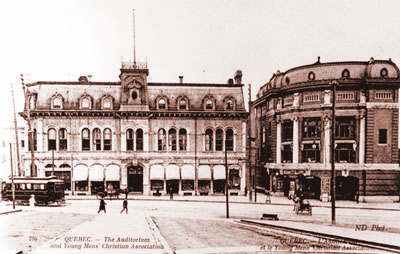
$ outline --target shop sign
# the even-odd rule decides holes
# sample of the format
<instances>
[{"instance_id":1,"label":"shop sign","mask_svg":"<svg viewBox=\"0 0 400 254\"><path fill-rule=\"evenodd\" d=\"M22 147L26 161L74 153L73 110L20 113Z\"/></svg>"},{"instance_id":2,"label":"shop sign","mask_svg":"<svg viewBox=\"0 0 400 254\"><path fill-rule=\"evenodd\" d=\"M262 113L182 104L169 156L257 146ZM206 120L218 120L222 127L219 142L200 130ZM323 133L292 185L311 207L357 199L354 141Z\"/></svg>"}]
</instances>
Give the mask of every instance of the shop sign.
<instances>
[{"instance_id":1,"label":"shop sign","mask_svg":"<svg viewBox=\"0 0 400 254\"><path fill-rule=\"evenodd\" d=\"M330 177L322 177L321 180L321 192L324 193L329 193L330 191Z\"/></svg>"},{"instance_id":2,"label":"shop sign","mask_svg":"<svg viewBox=\"0 0 400 254\"><path fill-rule=\"evenodd\" d=\"M150 163L150 164L154 165L152 164L163 164L164 162L164 160L158 159L153 159L155 160L151 160Z\"/></svg>"},{"instance_id":3,"label":"shop sign","mask_svg":"<svg viewBox=\"0 0 400 254\"><path fill-rule=\"evenodd\" d=\"M225 164L225 160L223 159L200 159L199 162L201 164ZM240 162L236 159L228 159L227 162L229 164L237 164Z\"/></svg>"}]
</instances>

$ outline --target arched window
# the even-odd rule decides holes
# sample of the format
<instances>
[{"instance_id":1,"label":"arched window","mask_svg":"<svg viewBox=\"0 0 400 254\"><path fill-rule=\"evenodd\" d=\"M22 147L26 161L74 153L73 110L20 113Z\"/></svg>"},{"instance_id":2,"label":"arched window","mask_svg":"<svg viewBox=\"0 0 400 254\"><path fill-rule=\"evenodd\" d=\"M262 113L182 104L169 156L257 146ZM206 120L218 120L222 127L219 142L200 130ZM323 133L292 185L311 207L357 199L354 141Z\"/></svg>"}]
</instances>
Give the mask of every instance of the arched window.
<instances>
[{"instance_id":1,"label":"arched window","mask_svg":"<svg viewBox=\"0 0 400 254\"><path fill-rule=\"evenodd\" d=\"M185 99L180 99L179 104L179 109L187 109L187 103Z\"/></svg>"},{"instance_id":2,"label":"arched window","mask_svg":"<svg viewBox=\"0 0 400 254\"><path fill-rule=\"evenodd\" d=\"M127 151L132 151L134 150L133 143L133 139L134 139L133 135L133 131L132 129L128 129L126 133L126 143L127 147L126 148Z\"/></svg>"},{"instance_id":3,"label":"arched window","mask_svg":"<svg viewBox=\"0 0 400 254\"><path fill-rule=\"evenodd\" d=\"M158 100L158 108L161 109L166 109L166 100L162 98Z\"/></svg>"},{"instance_id":4,"label":"arched window","mask_svg":"<svg viewBox=\"0 0 400 254\"><path fill-rule=\"evenodd\" d=\"M82 150L85 151L89 151L90 149L90 133L89 129L86 128L82 130Z\"/></svg>"},{"instance_id":5,"label":"arched window","mask_svg":"<svg viewBox=\"0 0 400 254\"><path fill-rule=\"evenodd\" d=\"M177 142L176 137L177 139L176 130L174 129L170 129L168 133L169 150L172 151L176 151L177 149Z\"/></svg>"},{"instance_id":6,"label":"arched window","mask_svg":"<svg viewBox=\"0 0 400 254\"><path fill-rule=\"evenodd\" d=\"M228 99L226 102L226 110L233 110L234 108L234 104L232 99Z\"/></svg>"},{"instance_id":7,"label":"arched window","mask_svg":"<svg viewBox=\"0 0 400 254\"><path fill-rule=\"evenodd\" d=\"M99 128L95 128L93 131L93 150L96 151L101 151L101 130Z\"/></svg>"},{"instance_id":8,"label":"arched window","mask_svg":"<svg viewBox=\"0 0 400 254\"><path fill-rule=\"evenodd\" d=\"M81 101L81 108L84 109L89 109L90 107L90 103L89 98L83 98Z\"/></svg>"},{"instance_id":9,"label":"arched window","mask_svg":"<svg viewBox=\"0 0 400 254\"><path fill-rule=\"evenodd\" d=\"M104 137L103 135L104 141L103 139L104 150L112 150L112 131L108 128L104 130L104 135L103 133Z\"/></svg>"},{"instance_id":10,"label":"arched window","mask_svg":"<svg viewBox=\"0 0 400 254\"><path fill-rule=\"evenodd\" d=\"M213 151L213 130L211 129L207 129L205 133L205 151Z\"/></svg>"},{"instance_id":11,"label":"arched window","mask_svg":"<svg viewBox=\"0 0 400 254\"><path fill-rule=\"evenodd\" d=\"M67 149L67 130L65 128L61 128L59 131L59 150L62 151L66 151Z\"/></svg>"},{"instance_id":12,"label":"arched window","mask_svg":"<svg viewBox=\"0 0 400 254\"><path fill-rule=\"evenodd\" d=\"M225 141L226 139L226 150L229 151L233 151L233 141L234 133L232 129L227 129L226 132Z\"/></svg>"},{"instance_id":13,"label":"arched window","mask_svg":"<svg viewBox=\"0 0 400 254\"><path fill-rule=\"evenodd\" d=\"M104 98L103 101L103 108L106 109L111 109L112 107L111 100L108 96L107 98Z\"/></svg>"},{"instance_id":14,"label":"arched window","mask_svg":"<svg viewBox=\"0 0 400 254\"><path fill-rule=\"evenodd\" d=\"M56 150L56 130L52 128L48 130L48 151L55 150Z\"/></svg>"},{"instance_id":15,"label":"arched window","mask_svg":"<svg viewBox=\"0 0 400 254\"><path fill-rule=\"evenodd\" d=\"M222 151L223 149L223 130L221 129L217 129L216 132L216 151Z\"/></svg>"},{"instance_id":16,"label":"arched window","mask_svg":"<svg viewBox=\"0 0 400 254\"><path fill-rule=\"evenodd\" d=\"M57 97L56 96L53 100L53 109L61 109L62 107L62 102L61 98Z\"/></svg>"},{"instance_id":17,"label":"arched window","mask_svg":"<svg viewBox=\"0 0 400 254\"><path fill-rule=\"evenodd\" d=\"M136 132L136 150L138 151L142 151L143 149L143 130L141 129L137 129Z\"/></svg>"},{"instance_id":18,"label":"arched window","mask_svg":"<svg viewBox=\"0 0 400 254\"><path fill-rule=\"evenodd\" d=\"M187 149L187 133L186 129L180 129L179 132L179 150L182 151L186 151Z\"/></svg>"},{"instance_id":19,"label":"arched window","mask_svg":"<svg viewBox=\"0 0 400 254\"><path fill-rule=\"evenodd\" d=\"M160 129L158 132L158 150L161 151L165 151L166 149L166 133L164 129Z\"/></svg>"},{"instance_id":20,"label":"arched window","mask_svg":"<svg viewBox=\"0 0 400 254\"><path fill-rule=\"evenodd\" d=\"M206 102L206 109L211 110L213 109L213 101L211 99L207 99Z\"/></svg>"}]
</instances>

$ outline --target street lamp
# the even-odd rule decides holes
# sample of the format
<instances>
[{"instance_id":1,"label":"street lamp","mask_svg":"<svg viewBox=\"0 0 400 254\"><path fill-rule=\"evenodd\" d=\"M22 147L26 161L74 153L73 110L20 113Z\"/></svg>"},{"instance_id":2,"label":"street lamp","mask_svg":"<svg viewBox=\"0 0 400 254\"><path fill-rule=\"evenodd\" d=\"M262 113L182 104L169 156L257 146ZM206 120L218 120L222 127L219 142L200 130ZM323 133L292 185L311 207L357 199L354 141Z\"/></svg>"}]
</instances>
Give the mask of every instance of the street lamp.
<instances>
[{"instance_id":1,"label":"street lamp","mask_svg":"<svg viewBox=\"0 0 400 254\"><path fill-rule=\"evenodd\" d=\"M331 222L332 224L336 224L335 217L335 101L336 87L339 83L336 81L332 81L331 83L330 81L332 92L332 120L331 129L332 127L331 136Z\"/></svg>"}]
</instances>

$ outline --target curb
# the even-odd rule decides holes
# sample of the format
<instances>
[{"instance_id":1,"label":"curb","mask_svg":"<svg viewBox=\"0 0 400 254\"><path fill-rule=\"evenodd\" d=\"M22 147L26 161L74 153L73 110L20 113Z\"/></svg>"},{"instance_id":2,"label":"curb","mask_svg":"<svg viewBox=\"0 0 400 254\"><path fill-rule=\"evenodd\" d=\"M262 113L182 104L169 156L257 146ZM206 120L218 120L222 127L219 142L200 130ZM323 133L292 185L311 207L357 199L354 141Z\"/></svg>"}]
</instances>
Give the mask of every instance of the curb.
<instances>
[{"instance_id":1,"label":"curb","mask_svg":"<svg viewBox=\"0 0 400 254\"><path fill-rule=\"evenodd\" d=\"M225 203L225 201L213 200L198 200L180 199L176 199L172 200L168 199L158 199L136 198L129 198L128 196L128 200L147 201L165 201L186 202L197 202L218 203ZM397 211L400 211L400 207L398 208L394 208L372 207L363 207L341 206L336 206L336 209L351 209L372 210ZM279 203L268 203L270 204L256 202L258 203L246 201L245 202L235 201L229 201L229 203L236 204L243 204L264 205L271 205L288 206L292 206L295 204ZM65 199L69 201L72 200L98 200L95 198L87 198L84 197L80 198L67 198ZM312 205L313 207L326 208L331 208L331 206L319 205ZM123 199L111 199L118 201Z\"/></svg>"},{"instance_id":2,"label":"curb","mask_svg":"<svg viewBox=\"0 0 400 254\"><path fill-rule=\"evenodd\" d=\"M21 209L15 209L17 210L13 210L4 212L0 212L0 215L6 215L7 214L20 212L23 210Z\"/></svg>"}]
</instances>

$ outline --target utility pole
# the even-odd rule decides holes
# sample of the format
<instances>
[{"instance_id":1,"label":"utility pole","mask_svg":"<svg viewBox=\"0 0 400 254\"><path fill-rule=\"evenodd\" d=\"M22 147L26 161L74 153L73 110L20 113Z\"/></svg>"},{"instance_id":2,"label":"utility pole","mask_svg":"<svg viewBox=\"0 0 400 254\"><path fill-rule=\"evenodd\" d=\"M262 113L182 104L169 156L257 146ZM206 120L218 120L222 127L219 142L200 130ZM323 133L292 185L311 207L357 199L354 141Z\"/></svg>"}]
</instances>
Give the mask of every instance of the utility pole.
<instances>
[{"instance_id":1,"label":"utility pole","mask_svg":"<svg viewBox=\"0 0 400 254\"><path fill-rule=\"evenodd\" d=\"M336 85L338 85L338 81L334 81L331 83L332 87L332 110L331 139L331 222L333 225L336 224L335 217L335 101Z\"/></svg>"},{"instance_id":2,"label":"utility pole","mask_svg":"<svg viewBox=\"0 0 400 254\"><path fill-rule=\"evenodd\" d=\"M16 144L17 168L18 169L17 174L19 176L21 176L21 167L20 160L19 145L18 130L16 114L15 99L13 85L11 82L11 90L13 103L14 123L15 134Z\"/></svg>"},{"instance_id":3,"label":"utility pole","mask_svg":"<svg viewBox=\"0 0 400 254\"><path fill-rule=\"evenodd\" d=\"M55 174L54 169L54 150L52 150L52 176L56 175Z\"/></svg>"},{"instance_id":4,"label":"utility pole","mask_svg":"<svg viewBox=\"0 0 400 254\"><path fill-rule=\"evenodd\" d=\"M35 159L34 154L34 136L33 138L34 133L31 127L30 114L30 98L27 93L29 93L28 92L25 86L23 74L20 74L20 77L23 90L24 94L25 101L25 105L27 105L27 114L28 134L28 138L29 148L31 152L31 161L30 172L30 176L36 176L36 168L34 163Z\"/></svg>"},{"instance_id":5,"label":"utility pole","mask_svg":"<svg viewBox=\"0 0 400 254\"><path fill-rule=\"evenodd\" d=\"M249 202L252 202L252 195L253 181L252 172L251 149L252 144L251 131L251 84L249 84L248 91L248 101L249 115L247 121L247 125L248 145L248 155L249 175Z\"/></svg>"},{"instance_id":6,"label":"utility pole","mask_svg":"<svg viewBox=\"0 0 400 254\"><path fill-rule=\"evenodd\" d=\"M12 150L12 143L9 143L10 149L10 161L11 171L11 175L12 187L11 185L12 191L13 208L14 210L15 208L15 193L14 176L13 167Z\"/></svg>"},{"instance_id":7,"label":"utility pole","mask_svg":"<svg viewBox=\"0 0 400 254\"><path fill-rule=\"evenodd\" d=\"M225 186L226 204L226 218L229 218L229 201L228 184L228 175L229 177L228 171L227 154L227 141L225 141Z\"/></svg>"}]
</instances>

